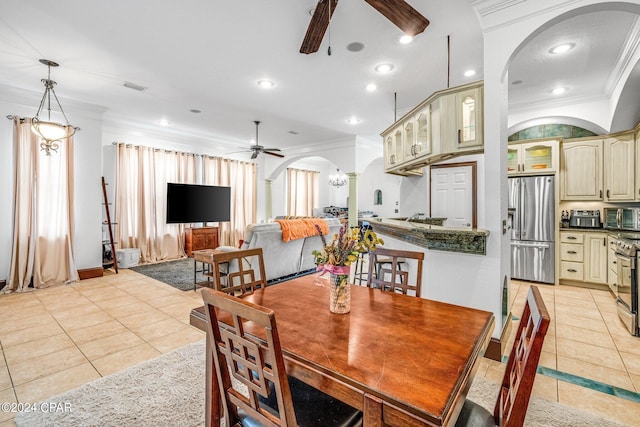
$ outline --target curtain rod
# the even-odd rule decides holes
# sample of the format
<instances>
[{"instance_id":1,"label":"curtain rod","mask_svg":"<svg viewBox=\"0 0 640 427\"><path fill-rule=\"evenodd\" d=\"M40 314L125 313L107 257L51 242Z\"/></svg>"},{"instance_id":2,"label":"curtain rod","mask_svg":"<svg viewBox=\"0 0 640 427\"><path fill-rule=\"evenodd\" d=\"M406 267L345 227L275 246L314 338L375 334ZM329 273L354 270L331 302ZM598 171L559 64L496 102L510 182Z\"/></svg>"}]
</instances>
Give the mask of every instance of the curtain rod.
<instances>
[{"instance_id":1,"label":"curtain rod","mask_svg":"<svg viewBox=\"0 0 640 427\"><path fill-rule=\"evenodd\" d=\"M6 118L10 120L13 120L14 118L18 118L22 124L24 122L26 118L12 115L7 115Z\"/></svg>"},{"instance_id":2,"label":"curtain rod","mask_svg":"<svg viewBox=\"0 0 640 427\"><path fill-rule=\"evenodd\" d=\"M179 154L183 154L212 159L220 159L224 161L237 161L244 164L255 164L255 162L241 161L243 160L236 160L218 156L214 156L205 154L200 154L184 152L179 151L175 150L165 150L166 153L174 152ZM129 144L122 142L113 141L111 145L117 145L122 144L128 147L132 147L137 148L141 147L153 149L156 151L161 151L162 149L155 148L142 145Z\"/></svg>"}]
</instances>

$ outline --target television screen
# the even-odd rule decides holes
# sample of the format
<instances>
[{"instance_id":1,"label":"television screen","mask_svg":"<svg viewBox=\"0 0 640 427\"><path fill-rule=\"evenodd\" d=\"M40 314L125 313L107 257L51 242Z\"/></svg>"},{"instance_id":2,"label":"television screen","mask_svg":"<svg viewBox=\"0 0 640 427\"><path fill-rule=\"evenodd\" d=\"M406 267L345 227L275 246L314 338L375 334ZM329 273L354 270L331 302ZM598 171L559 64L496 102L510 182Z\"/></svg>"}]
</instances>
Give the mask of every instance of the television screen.
<instances>
[{"instance_id":1,"label":"television screen","mask_svg":"<svg viewBox=\"0 0 640 427\"><path fill-rule=\"evenodd\" d=\"M167 223L221 222L230 220L230 187L186 184L172 183L167 183Z\"/></svg>"}]
</instances>

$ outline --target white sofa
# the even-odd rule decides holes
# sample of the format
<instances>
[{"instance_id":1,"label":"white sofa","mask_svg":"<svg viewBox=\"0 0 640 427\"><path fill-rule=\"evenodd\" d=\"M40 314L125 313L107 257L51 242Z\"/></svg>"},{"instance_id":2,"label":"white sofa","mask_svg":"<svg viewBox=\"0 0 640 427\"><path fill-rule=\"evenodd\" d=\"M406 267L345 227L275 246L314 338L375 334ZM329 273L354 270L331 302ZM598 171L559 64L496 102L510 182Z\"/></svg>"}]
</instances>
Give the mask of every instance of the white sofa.
<instances>
[{"instance_id":1,"label":"white sofa","mask_svg":"<svg viewBox=\"0 0 640 427\"><path fill-rule=\"evenodd\" d=\"M282 237L282 229L278 222L254 224L247 226L245 233L245 241L240 249L262 248L266 273L268 281L289 277L315 268L312 251L321 249L322 243L319 235L283 242ZM334 234L338 233L341 225L338 218L327 218L329 233L326 237L328 243L332 239Z\"/></svg>"}]
</instances>

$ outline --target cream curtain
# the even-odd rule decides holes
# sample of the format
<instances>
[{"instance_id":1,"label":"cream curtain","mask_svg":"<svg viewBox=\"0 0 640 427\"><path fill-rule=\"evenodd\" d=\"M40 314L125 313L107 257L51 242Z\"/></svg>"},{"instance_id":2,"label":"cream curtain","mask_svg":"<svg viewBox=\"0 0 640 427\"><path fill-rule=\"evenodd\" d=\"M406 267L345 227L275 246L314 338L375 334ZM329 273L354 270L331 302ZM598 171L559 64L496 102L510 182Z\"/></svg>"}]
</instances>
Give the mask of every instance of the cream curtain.
<instances>
[{"instance_id":1,"label":"cream curtain","mask_svg":"<svg viewBox=\"0 0 640 427\"><path fill-rule=\"evenodd\" d=\"M244 233L247 225L254 223L256 218L256 167L255 163L211 157L203 157L203 184L208 185L227 186L231 187L231 210L229 222L222 222L218 224L220 245L238 246L240 240L244 238Z\"/></svg>"},{"instance_id":2,"label":"cream curtain","mask_svg":"<svg viewBox=\"0 0 640 427\"><path fill-rule=\"evenodd\" d=\"M25 291L32 281L35 288L40 288L67 283L78 280L73 254L73 136L60 142L58 152L48 156L39 149L40 140L31 129L31 119L22 119L15 117L13 124L13 139L15 159L14 210L14 226L12 256L8 282L2 292Z\"/></svg>"},{"instance_id":3,"label":"cream curtain","mask_svg":"<svg viewBox=\"0 0 640 427\"><path fill-rule=\"evenodd\" d=\"M196 175L196 163L195 154L172 152L147 147L126 145L121 143L117 145L116 164L116 211L115 220L118 225L116 229L116 240L119 248L140 248L142 261L146 263L178 258L185 256L182 235L184 228L182 224L166 224L166 195L168 182L185 183L194 184Z\"/></svg>"},{"instance_id":4,"label":"cream curtain","mask_svg":"<svg viewBox=\"0 0 640 427\"><path fill-rule=\"evenodd\" d=\"M319 172L289 168L287 170L287 184L288 188L287 207L287 214L290 216L313 216L313 208L317 208L319 204Z\"/></svg>"}]
</instances>

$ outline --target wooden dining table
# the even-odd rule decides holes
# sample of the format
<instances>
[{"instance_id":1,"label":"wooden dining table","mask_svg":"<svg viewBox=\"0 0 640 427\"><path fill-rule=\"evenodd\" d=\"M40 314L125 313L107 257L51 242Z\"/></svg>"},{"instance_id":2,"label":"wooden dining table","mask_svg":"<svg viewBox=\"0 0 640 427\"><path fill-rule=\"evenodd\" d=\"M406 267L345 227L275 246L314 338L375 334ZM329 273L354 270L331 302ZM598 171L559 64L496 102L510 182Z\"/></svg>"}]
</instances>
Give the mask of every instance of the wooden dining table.
<instances>
[{"instance_id":1,"label":"wooden dining table","mask_svg":"<svg viewBox=\"0 0 640 427\"><path fill-rule=\"evenodd\" d=\"M351 311L347 314L334 314L329 311L329 281L314 274L293 279L258 290L242 298L274 311L286 365L287 373L362 411L364 415L364 426L447 426L455 423L494 328L494 315L489 312L355 285L351 285ZM221 412L217 383L210 345L207 339L207 403L206 426L219 425ZM203 306L191 311L191 324L206 331L207 322ZM218 320L225 323L225 316Z\"/></svg>"}]
</instances>

